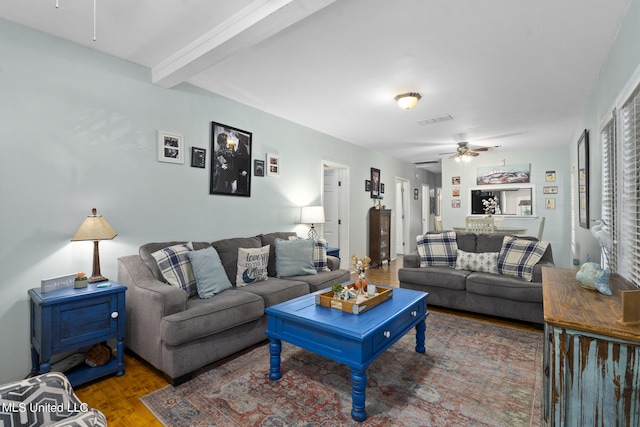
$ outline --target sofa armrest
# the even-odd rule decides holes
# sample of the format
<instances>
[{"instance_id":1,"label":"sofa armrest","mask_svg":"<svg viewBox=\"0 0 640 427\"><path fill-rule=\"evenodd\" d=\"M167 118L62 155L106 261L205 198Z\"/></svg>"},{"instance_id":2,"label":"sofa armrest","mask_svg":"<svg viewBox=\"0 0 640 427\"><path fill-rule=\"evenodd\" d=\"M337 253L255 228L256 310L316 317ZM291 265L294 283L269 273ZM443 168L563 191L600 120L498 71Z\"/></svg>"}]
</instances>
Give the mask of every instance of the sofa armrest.
<instances>
[{"instance_id":1,"label":"sofa armrest","mask_svg":"<svg viewBox=\"0 0 640 427\"><path fill-rule=\"evenodd\" d=\"M182 290L157 280L138 255L131 255L118 258L118 281L128 287L126 293L126 327L127 333L125 339L126 346L157 368L161 370L161 354L160 329L161 321L165 316L184 311L187 306L187 294Z\"/></svg>"},{"instance_id":2,"label":"sofa armrest","mask_svg":"<svg viewBox=\"0 0 640 427\"><path fill-rule=\"evenodd\" d=\"M420 258L418 253L416 252L412 252L412 253L404 255L403 258L403 267L408 268L416 268L420 267Z\"/></svg>"},{"instance_id":3,"label":"sofa armrest","mask_svg":"<svg viewBox=\"0 0 640 427\"><path fill-rule=\"evenodd\" d=\"M333 271L340 269L340 259L336 257L327 255L327 265L330 270Z\"/></svg>"},{"instance_id":4,"label":"sofa armrest","mask_svg":"<svg viewBox=\"0 0 640 427\"><path fill-rule=\"evenodd\" d=\"M534 265L533 272L533 277L532 282L542 283L542 268L544 267L548 267L552 268L556 266L555 265L554 263L550 261L545 261L543 260Z\"/></svg>"}]
</instances>

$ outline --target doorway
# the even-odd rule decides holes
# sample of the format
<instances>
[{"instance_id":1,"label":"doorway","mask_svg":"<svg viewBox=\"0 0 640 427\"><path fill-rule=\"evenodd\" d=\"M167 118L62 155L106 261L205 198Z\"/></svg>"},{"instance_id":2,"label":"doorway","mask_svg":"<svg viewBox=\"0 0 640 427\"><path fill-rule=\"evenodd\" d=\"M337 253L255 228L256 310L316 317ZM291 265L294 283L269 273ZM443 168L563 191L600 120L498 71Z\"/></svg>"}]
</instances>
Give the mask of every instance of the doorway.
<instances>
[{"instance_id":1,"label":"doorway","mask_svg":"<svg viewBox=\"0 0 640 427\"><path fill-rule=\"evenodd\" d=\"M396 224L395 228L396 244L396 254L403 254L408 253L410 249L408 245L409 241L409 223L410 225L409 196L410 188L408 179L396 177L396 192L395 213Z\"/></svg>"},{"instance_id":2,"label":"doorway","mask_svg":"<svg viewBox=\"0 0 640 427\"><path fill-rule=\"evenodd\" d=\"M426 233L432 229L431 210L431 197L434 197L430 189L429 185L422 184L422 202L421 206L422 210L422 234Z\"/></svg>"},{"instance_id":3,"label":"doorway","mask_svg":"<svg viewBox=\"0 0 640 427\"><path fill-rule=\"evenodd\" d=\"M348 196L349 192L349 171L348 166L323 160L322 167L322 203L324 207L325 215L325 221L323 229L323 238L327 240L329 247L340 249L341 268L348 268L349 240L349 200Z\"/></svg>"}]
</instances>

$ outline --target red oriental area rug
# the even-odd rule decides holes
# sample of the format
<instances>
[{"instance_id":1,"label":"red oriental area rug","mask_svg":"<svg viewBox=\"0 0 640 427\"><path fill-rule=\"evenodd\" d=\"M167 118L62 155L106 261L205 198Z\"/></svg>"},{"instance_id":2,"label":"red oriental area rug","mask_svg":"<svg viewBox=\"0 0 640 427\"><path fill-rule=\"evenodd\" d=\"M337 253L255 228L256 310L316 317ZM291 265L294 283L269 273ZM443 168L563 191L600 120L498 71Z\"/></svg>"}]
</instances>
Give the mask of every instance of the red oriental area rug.
<instances>
[{"instance_id":1,"label":"red oriental area rug","mask_svg":"<svg viewBox=\"0 0 640 427\"><path fill-rule=\"evenodd\" d=\"M269 380L269 355L268 343L255 348L206 372L178 387L167 386L140 399L165 426L467 426L539 426L541 421L543 334L475 321L433 311L427 319L426 354L414 352L415 334L412 330L371 364L367 372L366 407L368 418L361 424L350 418L351 404L350 368L283 342L281 369L284 377L276 381Z\"/></svg>"}]
</instances>

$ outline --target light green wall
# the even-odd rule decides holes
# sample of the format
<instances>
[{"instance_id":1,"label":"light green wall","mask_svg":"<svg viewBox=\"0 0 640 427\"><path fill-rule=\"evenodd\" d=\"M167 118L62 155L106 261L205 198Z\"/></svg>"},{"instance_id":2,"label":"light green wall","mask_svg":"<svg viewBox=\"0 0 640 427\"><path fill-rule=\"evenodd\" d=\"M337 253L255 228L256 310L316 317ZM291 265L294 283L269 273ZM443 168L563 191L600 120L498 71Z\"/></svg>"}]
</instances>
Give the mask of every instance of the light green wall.
<instances>
[{"instance_id":1,"label":"light green wall","mask_svg":"<svg viewBox=\"0 0 640 427\"><path fill-rule=\"evenodd\" d=\"M0 334L4 343L0 348L0 383L25 377L30 369L29 324L27 289L40 286L40 280L80 271L91 274L91 242L69 242L72 235L93 206L106 218L119 235L113 240L100 243L102 274L112 279L117 279L117 257L136 253L142 243L175 239L212 240L275 231L293 230L306 235L307 228L299 224L299 206L321 202L322 159L344 164L350 168L350 253L367 254L367 211L373 204L363 187L372 167L379 168L386 187L385 202L395 199L395 176L410 179L413 187L434 178L417 168L188 85L168 90L151 84L150 70L0 19L0 244ZM189 167L190 146L205 147L210 155L210 121L219 122L253 132L253 158L264 159L266 153L280 154L281 177L253 177L251 198L209 195L209 170ZM188 153L185 165L156 162L157 129L182 134ZM420 232L419 217L413 217L412 236ZM412 212L419 203L412 201Z\"/></svg>"},{"instance_id":2,"label":"light green wall","mask_svg":"<svg viewBox=\"0 0 640 427\"><path fill-rule=\"evenodd\" d=\"M465 217L471 213L469 188L476 187L477 167L494 167L499 170L501 159L507 165L530 164L530 184L535 186L534 196L536 207L535 215L530 218L511 218L505 216L504 226L526 228L528 235L537 236L541 217L545 217L543 240L551 243L554 260L557 266L567 268L571 266L570 231L571 206L570 201L570 170L568 166L568 146L554 149L540 149L509 151L495 149L484 152L467 162L459 162L449 159L443 161L442 185L443 189L443 225L445 229L465 225ZM461 176L461 182L459 186L461 190L460 208L452 208L452 176ZM558 186L558 195L543 195L543 186ZM556 171L556 182L550 183L545 182L545 171ZM545 209L545 198L554 198L556 203L554 211ZM487 190L492 186L486 186Z\"/></svg>"},{"instance_id":3,"label":"light green wall","mask_svg":"<svg viewBox=\"0 0 640 427\"><path fill-rule=\"evenodd\" d=\"M602 68L598 81L593 90L585 108L582 118L575 130L572 142L570 146L570 166L574 169L577 156L577 142L583 129L589 130L590 212L590 219L601 217L602 187L602 147L599 137L601 127L606 118L611 117L611 113L617 98L621 95L626 86L640 67L640 1L632 0L623 21L616 39ZM596 240L587 229L576 227L575 244L581 263L588 253L594 261L598 262L600 249ZM572 213L577 222L577 212Z\"/></svg>"}]
</instances>

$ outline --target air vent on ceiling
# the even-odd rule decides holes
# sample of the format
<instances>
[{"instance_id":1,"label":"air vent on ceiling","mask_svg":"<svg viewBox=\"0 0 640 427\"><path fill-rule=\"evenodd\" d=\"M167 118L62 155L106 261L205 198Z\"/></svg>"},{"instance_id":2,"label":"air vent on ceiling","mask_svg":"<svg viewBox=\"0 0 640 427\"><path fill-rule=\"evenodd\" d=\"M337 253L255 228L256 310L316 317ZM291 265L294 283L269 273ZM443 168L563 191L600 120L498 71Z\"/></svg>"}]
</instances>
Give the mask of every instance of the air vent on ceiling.
<instances>
[{"instance_id":1,"label":"air vent on ceiling","mask_svg":"<svg viewBox=\"0 0 640 427\"><path fill-rule=\"evenodd\" d=\"M447 114L443 115L426 119L425 119L418 121L418 124L423 125L435 124L436 123L452 120L453 118L450 114Z\"/></svg>"}]
</instances>

